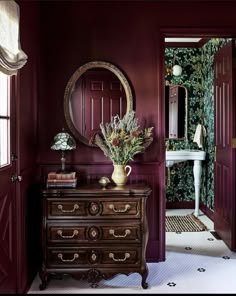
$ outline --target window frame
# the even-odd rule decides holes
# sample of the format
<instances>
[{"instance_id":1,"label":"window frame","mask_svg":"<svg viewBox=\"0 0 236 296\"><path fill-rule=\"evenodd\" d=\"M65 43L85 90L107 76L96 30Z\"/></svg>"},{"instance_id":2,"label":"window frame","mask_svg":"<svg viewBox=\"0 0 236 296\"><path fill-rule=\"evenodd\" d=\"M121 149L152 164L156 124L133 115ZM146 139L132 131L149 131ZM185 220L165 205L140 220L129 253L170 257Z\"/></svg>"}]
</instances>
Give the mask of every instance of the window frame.
<instances>
[{"instance_id":1,"label":"window frame","mask_svg":"<svg viewBox=\"0 0 236 296\"><path fill-rule=\"evenodd\" d=\"M4 108L0 109L0 170L7 167L11 165L11 157L10 159L11 151L11 118L11 96L12 92L11 85L11 80L12 82L11 76L9 76L1 72L0 75L1 84L0 85L4 85L6 82L6 89L1 92L1 89L0 92L0 101L1 101L5 100L5 110L3 110ZM5 129L4 128L4 125L6 121L6 132L2 138L1 128ZM3 127L1 127L1 122L3 123ZM3 154L4 152L4 156L2 156Z\"/></svg>"}]
</instances>

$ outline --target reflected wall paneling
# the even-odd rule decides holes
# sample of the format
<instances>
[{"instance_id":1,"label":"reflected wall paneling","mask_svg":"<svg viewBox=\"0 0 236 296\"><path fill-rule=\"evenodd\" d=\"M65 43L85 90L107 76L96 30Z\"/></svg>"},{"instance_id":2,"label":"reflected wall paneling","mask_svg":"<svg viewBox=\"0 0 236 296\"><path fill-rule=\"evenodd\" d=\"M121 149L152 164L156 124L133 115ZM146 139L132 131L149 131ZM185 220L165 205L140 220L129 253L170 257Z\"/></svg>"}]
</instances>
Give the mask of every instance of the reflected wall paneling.
<instances>
[{"instance_id":1,"label":"reflected wall paneling","mask_svg":"<svg viewBox=\"0 0 236 296\"><path fill-rule=\"evenodd\" d=\"M125 113L126 109L126 100L123 88L118 78L111 72L107 70L95 69L90 69L81 76L76 83L75 91L72 93L71 104L71 108L73 117L73 121L76 128L85 138L90 139L95 132L99 131L99 126L101 122L109 122L112 116L118 114L122 117Z\"/></svg>"}]
</instances>

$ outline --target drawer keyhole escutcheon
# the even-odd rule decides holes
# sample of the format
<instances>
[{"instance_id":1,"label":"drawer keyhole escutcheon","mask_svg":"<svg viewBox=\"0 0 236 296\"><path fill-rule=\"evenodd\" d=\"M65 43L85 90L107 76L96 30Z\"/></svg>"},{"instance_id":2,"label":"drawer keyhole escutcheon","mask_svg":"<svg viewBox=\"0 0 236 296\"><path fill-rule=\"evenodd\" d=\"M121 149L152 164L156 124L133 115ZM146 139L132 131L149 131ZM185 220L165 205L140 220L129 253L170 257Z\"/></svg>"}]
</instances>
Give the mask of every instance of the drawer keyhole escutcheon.
<instances>
[{"instance_id":1,"label":"drawer keyhole escutcheon","mask_svg":"<svg viewBox=\"0 0 236 296\"><path fill-rule=\"evenodd\" d=\"M99 239L100 235L101 235L101 231L100 228L93 226L91 227L89 227L88 231L88 235L90 239L95 240Z\"/></svg>"},{"instance_id":2,"label":"drawer keyhole escutcheon","mask_svg":"<svg viewBox=\"0 0 236 296\"><path fill-rule=\"evenodd\" d=\"M92 215L97 215L99 214L101 210L101 206L100 203L96 202L90 202L88 208L89 213Z\"/></svg>"}]
</instances>

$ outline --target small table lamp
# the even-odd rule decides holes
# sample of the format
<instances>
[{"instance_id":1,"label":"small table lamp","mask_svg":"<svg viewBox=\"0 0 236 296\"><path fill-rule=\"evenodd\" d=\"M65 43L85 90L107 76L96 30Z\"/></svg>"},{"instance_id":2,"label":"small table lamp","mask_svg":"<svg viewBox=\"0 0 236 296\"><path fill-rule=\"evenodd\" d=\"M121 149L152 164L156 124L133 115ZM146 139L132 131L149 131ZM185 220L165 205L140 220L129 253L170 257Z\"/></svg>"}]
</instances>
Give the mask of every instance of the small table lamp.
<instances>
[{"instance_id":1,"label":"small table lamp","mask_svg":"<svg viewBox=\"0 0 236 296\"><path fill-rule=\"evenodd\" d=\"M73 137L68 133L64 131L64 129L53 138L51 145L51 149L54 150L60 150L61 152L61 170L58 172L62 173L66 173L65 168L65 151L70 150L72 150L76 148L76 143Z\"/></svg>"}]
</instances>

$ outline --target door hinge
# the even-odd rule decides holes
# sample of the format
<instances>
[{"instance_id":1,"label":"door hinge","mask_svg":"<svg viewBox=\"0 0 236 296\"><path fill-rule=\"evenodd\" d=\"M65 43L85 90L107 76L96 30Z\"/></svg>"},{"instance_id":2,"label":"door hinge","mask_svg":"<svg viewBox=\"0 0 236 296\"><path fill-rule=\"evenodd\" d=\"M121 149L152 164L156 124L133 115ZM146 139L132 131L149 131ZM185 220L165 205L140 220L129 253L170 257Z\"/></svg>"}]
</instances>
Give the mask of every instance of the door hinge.
<instances>
[{"instance_id":1,"label":"door hinge","mask_svg":"<svg viewBox=\"0 0 236 296\"><path fill-rule=\"evenodd\" d=\"M231 144L232 148L236 148L236 138L232 138L232 143Z\"/></svg>"},{"instance_id":2,"label":"door hinge","mask_svg":"<svg viewBox=\"0 0 236 296\"><path fill-rule=\"evenodd\" d=\"M23 181L22 180L22 176L15 174L14 173L11 177L11 179L12 183L19 182Z\"/></svg>"},{"instance_id":3,"label":"door hinge","mask_svg":"<svg viewBox=\"0 0 236 296\"><path fill-rule=\"evenodd\" d=\"M233 58L232 61L232 68L235 69L236 69L236 58Z\"/></svg>"}]
</instances>

